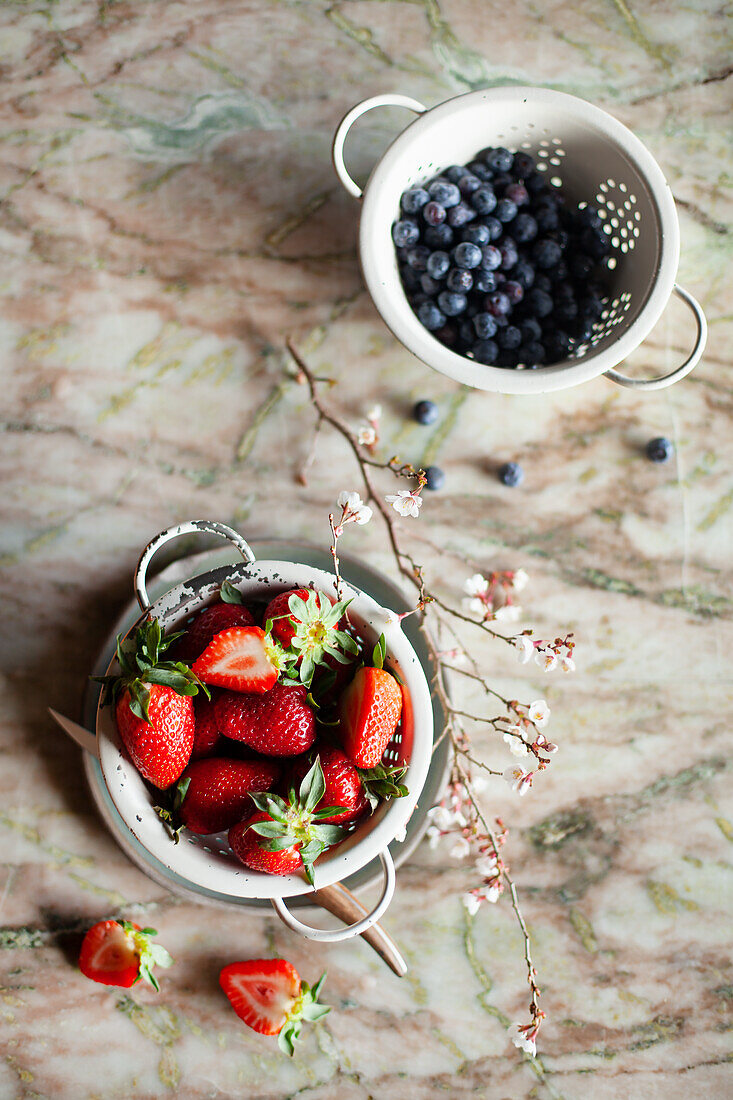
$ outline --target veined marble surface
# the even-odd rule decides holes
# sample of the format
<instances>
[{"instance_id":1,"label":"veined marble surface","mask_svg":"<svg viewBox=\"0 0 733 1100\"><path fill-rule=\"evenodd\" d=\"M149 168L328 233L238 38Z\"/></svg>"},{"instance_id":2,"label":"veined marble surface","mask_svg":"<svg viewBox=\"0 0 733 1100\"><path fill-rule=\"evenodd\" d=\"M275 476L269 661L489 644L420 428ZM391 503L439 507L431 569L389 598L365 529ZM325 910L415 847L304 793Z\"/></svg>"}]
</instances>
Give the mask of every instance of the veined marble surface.
<instances>
[{"instance_id":1,"label":"veined marble surface","mask_svg":"<svg viewBox=\"0 0 733 1100\"><path fill-rule=\"evenodd\" d=\"M0 910L0 1096L119 1100L160 1096L322 1100L458 1098L604 1100L730 1096L732 812L730 795L732 412L730 257L730 23L719 3L627 0L504 4L489 0L106 0L6 1L0 11L3 73L0 159L3 422L3 651ZM430 496L410 535L430 582L455 600L468 573L495 565L529 570L525 618L544 636L566 626L577 634L579 672L558 681L486 644L477 654L507 692L549 700L560 754L521 802L500 780L483 795L487 812L504 816L511 830L508 850L533 938L547 1021L535 1063L510 1046L505 1027L525 1017L527 1002L517 926L505 902L468 919L458 897L473 881L470 870L423 846L403 869L386 923L409 956L410 974L399 982L361 942L327 948L307 944L268 919L202 909L167 894L128 863L94 814L77 751L49 723L46 705L75 715L92 659L129 591L133 563L148 537L174 522L202 515L235 523L245 535L286 535L324 544L327 511L339 490L359 484L343 446L324 430L307 489L293 479L309 448L313 419L302 389L283 373L282 340L290 332L320 372L339 379L331 399L354 424L375 399L384 409L383 453L445 467L446 491ZM513 81L543 84L577 93L609 109L648 144L672 184L682 222L681 282L701 299L710 321L709 349L695 374L669 391L640 395L601 380L556 395L524 399L466 392L416 362L385 330L362 287L355 256L358 206L341 191L329 163L330 138L341 115L359 98L401 90L432 104L461 91ZM325 998L335 1009L290 1062L230 1013L216 982L221 963L280 951L310 979L329 969ZM80 931L97 918L142 913L177 959L160 992L108 990L87 982L75 968ZM691 340L689 316L672 305L636 361L652 369L672 368ZM366 118L349 141L349 162L365 172L405 120L396 110ZM376 523L349 532L344 548L393 573L382 530ZM643 443L661 433L675 440L676 459L658 468L642 458ZM404 417L414 400L428 395L440 403L440 423L425 430ZM511 457L525 466L525 486L509 492L496 481L496 465ZM492 766L506 766L502 748L479 735L476 749Z\"/></svg>"}]
</instances>

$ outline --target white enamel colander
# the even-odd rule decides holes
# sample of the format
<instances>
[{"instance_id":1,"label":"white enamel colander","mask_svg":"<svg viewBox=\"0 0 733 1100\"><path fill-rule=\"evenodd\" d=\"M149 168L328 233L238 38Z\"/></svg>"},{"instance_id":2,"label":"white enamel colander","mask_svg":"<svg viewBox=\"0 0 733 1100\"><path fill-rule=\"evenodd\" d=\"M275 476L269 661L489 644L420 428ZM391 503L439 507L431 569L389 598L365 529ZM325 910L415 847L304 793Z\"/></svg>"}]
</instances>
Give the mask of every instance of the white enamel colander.
<instances>
[{"instance_id":1,"label":"white enamel colander","mask_svg":"<svg viewBox=\"0 0 733 1100\"><path fill-rule=\"evenodd\" d=\"M429 109L411 97L395 94L379 95L359 103L342 119L333 141L333 163L345 190L362 201L359 241L360 262L367 287L380 314L395 336L423 362L461 383L483 390L516 394L531 394L563 389L603 374L620 385L648 390L664 388L687 375L701 359L708 331L704 314L695 298L675 283L679 259L680 235L675 203L668 184L651 153L631 131L602 109L571 95L538 87L512 86L467 93ZM573 350L566 360L537 370L510 370L480 364L445 347L418 321L402 289L391 232L403 191L432 177L452 164L463 165L488 145L530 152L552 186L561 187L570 202L597 206L611 246L603 278L607 293L602 314L589 341ZM693 349L685 362L666 375L648 380L625 376L614 369L650 334L674 292L690 307L698 326ZM363 191L350 176L344 161L344 143L352 124L366 112L382 106L403 106L419 116L395 139L373 169Z\"/></svg>"},{"instance_id":2,"label":"white enamel colander","mask_svg":"<svg viewBox=\"0 0 733 1100\"><path fill-rule=\"evenodd\" d=\"M407 796L381 805L369 819L362 822L340 843L319 857L314 868L315 887L311 887L300 875L277 876L256 872L242 865L230 850L225 833L201 837L184 831L180 844L174 844L154 809L155 798L127 756L116 729L112 707L98 705L96 721L97 751L106 787L118 813L135 840L162 865L189 886L213 893L222 901L252 898L269 899L281 919L292 929L312 939L331 942L357 935L372 927L389 906L395 887L395 871L388 844L404 831L423 788L430 764L433 736L433 710L428 684L421 664L396 617L363 592L344 583L344 596L353 596L348 616L367 644L374 644L381 633L385 633L387 654L385 667L396 672L402 681L404 705L401 727L386 749L385 760L406 766ZM325 571L285 561L257 561L250 547L238 533L223 524L207 521L189 521L163 531L143 550L135 574L135 590L143 616L155 615L166 632L177 629L193 612L216 600L223 580L227 579L242 593L244 600L267 601L279 591L308 585L327 592L333 591L334 577ZM384 886L379 901L369 914L349 927L335 929L315 929L295 918L283 900L325 889L360 870L377 857L384 871ZM221 566L171 588L151 605L146 588L147 568L155 551L176 536L206 531L226 537L242 555L243 564ZM118 671L116 659L109 664L108 674Z\"/></svg>"}]
</instances>

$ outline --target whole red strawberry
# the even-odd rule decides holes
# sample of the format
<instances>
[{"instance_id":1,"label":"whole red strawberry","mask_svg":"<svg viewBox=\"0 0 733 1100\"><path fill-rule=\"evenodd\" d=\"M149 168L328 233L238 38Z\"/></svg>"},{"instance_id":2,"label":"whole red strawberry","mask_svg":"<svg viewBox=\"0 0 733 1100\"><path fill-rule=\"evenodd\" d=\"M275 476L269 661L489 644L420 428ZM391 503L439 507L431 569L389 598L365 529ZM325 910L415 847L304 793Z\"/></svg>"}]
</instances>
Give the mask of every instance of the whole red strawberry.
<instances>
[{"instance_id":1,"label":"whole red strawberry","mask_svg":"<svg viewBox=\"0 0 733 1100\"><path fill-rule=\"evenodd\" d=\"M339 748L321 748L319 754L325 782L325 791L316 809L322 809L326 807L343 807L340 811L321 819L324 823L341 824L355 820L368 808L369 802L358 770ZM288 777L291 786L299 785L311 764L306 759L295 763Z\"/></svg>"},{"instance_id":2,"label":"whole red strawberry","mask_svg":"<svg viewBox=\"0 0 733 1100\"><path fill-rule=\"evenodd\" d=\"M220 971L220 983L235 1012L249 1027L262 1034L278 1036L279 1048L292 1057L294 1050L294 1044L299 1038L303 1020L313 1022L321 1018L330 1011L330 1006L319 1004L318 997L325 978L324 973L312 990L289 962L280 958L252 960L231 963Z\"/></svg>"},{"instance_id":3,"label":"whole red strawberry","mask_svg":"<svg viewBox=\"0 0 733 1100\"><path fill-rule=\"evenodd\" d=\"M192 697L202 685L189 667L182 663L164 660L163 655L177 635L163 639L159 621L153 618L145 622L137 629L134 640L117 638L117 653L121 671L119 675L100 678L111 691L115 704L115 715L119 735L131 759L144 778L160 789L165 789L178 779L189 760L193 746L195 725Z\"/></svg>"},{"instance_id":4,"label":"whole red strawberry","mask_svg":"<svg viewBox=\"0 0 733 1100\"><path fill-rule=\"evenodd\" d=\"M242 863L254 870L277 875L285 875L303 871L308 882L313 883L313 863L326 848L342 839L346 832L341 826L324 823L333 807L317 810L325 790L325 781L318 757L301 782L297 796L293 790L288 801L274 794L250 794L251 799L259 812L229 829L228 837L230 846Z\"/></svg>"},{"instance_id":5,"label":"whole red strawberry","mask_svg":"<svg viewBox=\"0 0 733 1100\"><path fill-rule=\"evenodd\" d=\"M219 692L215 689L211 689L211 699L200 693L194 699L195 730L193 746L190 759L193 761L211 756L222 749L222 736L219 730L216 712L216 702Z\"/></svg>"},{"instance_id":6,"label":"whole red strawberry","mask_svg":"<svg viewBox=\"0 0 733 1100\"><path fill-rule=\"evenodd\" d=\"M175 654L178 659L191 663L199 657L216 635L230 627L239 626L249 626L254 624L254 618L247 608L239 604L219 602L206 607L196 615L176 645Z\"/></svg>"},{"instance_id":7,"label":"whole red strawberry","mask_svg":"<svg viewBox=\"0 0 733 1100\"><path fill-rule=\"evenodd\" d=\"M290 677L310 687L317 669L329 661L350 664L358 653L358 644L351 635L341 628L350 599L336 602L324 592L302 588L281 593L272 600L266 609L264 617L265 628L269 627L273 645L277 649L279 667L285 669Z\"/></svg>"},{"instance_id":8,"label":"whole red strawberry","mask_svg":"<svg viewBox=\"0 0 733 1100\"><path fill-rule=\"evenodd\" d=\"M277 683L267 693L258 695L224 691L217 702L216 711L220 731L226 737L243 743L259 752L269 756L294 756L306 751L315 742L315 721L314 712L307 702L307 689L301 685L290 686Z\"/></svg>"},{"instance_id":9,"label":"whole red strawberry","mask_svg":"<svg viewBox=\"0 0 733 1100\"><path fill-rule=\"evenodd\" d=\"M342 694L340 702L340 736L344 750L351 761L360 768L372 768L379 764L385 749L394 734L401 716L402 706L402 693L399 685L392 675L384 669L365 666L358 670L351 683Z\"/></svg>"},{"instance_id":10,"label":"whole red strawberry","mask_svg":"<svg viewBox=\"0 0 733 1100\"><path fill-rule=\"evenodd\" d=\"M267 606L264 614L263 623L273 619L272 636L285 648L289 647L296 632L296 625L302 621L290 611L289 604L290 598L293 596L306 603L311 593L309 589L301 588L283 592L274 597Z\"/></svg>"},{"instance_id":11,"label":"whole red strawberry","mask_svg":"<svg viewBox=\"0 0 733 1100\"><path fill-rule=\"evenodd\" d=\"M226 830L241 820L253 808L249 793L268 791L280 777L280 766L272 761L245 761L215 757L201 760L189 765L182 777L182 783L189 782L180 807L180 820L193 833L206 835Z\"/></svg>"}]
</instances>

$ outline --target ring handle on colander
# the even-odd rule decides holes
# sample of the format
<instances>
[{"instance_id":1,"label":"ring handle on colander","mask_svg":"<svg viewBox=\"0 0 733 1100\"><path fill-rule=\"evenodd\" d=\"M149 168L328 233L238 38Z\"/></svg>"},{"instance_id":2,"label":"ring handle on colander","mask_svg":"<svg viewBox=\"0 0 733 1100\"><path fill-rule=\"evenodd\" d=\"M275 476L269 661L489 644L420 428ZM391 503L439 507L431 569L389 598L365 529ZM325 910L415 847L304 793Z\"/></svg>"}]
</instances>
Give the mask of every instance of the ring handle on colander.
<instances>
[{"instance_id":1,"label":"ring handle on colander","mask_svg":"<svg viewBox=\"0 0 733 1100\"><path fill-rule=\"evenodd\" d=\"M678 367L667 375L651 379L640 379L628 377L613 370L606 371L605 376L616 383L629 388L652 390L665 388L689 374L698 363L704 351L707 339L707 322L703 309L694 297L683 288L675 284L673 290L690 308L694 315L697 323L697 333L695 343L692 351L688 358Z\"/></svg>"},{"instance_id":2,"label":"ring handle on colander","mask_svg":"<svg viewBox=\"0 0 733 1100\"><path fill-rule=\"evenodd\" d=\"M337 128L332 145L332 158L335 170L344 188L354 197L358 199L362 197L362 189L354 182L345 165L343 153L346 136L354 122L365 113L377 107L388 106L404 107L413 111L417 114L422 114L428 109L417 100L404 95L387 93L369 98L354 106L344 117Z\"/></svg>"},{"instance_id":3,"label":"ring handle on colander","mask_svg":"<svg viewBox=\"0 0 733 1100\"><path fill-rule=\"evenodd\" d=\"M162 545L181 535L202 532L220 535L234 544L248 564L255 562L255 556L248 543L235 531L227 525L215 521L195 520L175 525L163 531L150 541L141 554L134 575L134 588L137 599L142 611L146 611L151 605L146 588L146 575L151 558Z\"/></svg>"},{"instance_id":4,"label":"ring handle on colander","mask_svg":"<svg viewBox=\"0 0 733 1100\"><path fill-rule=\"evenodd\" d=\"M388 907L392 899L396 884L394 863L390 851L386 849L378 855L385 875L385 882L382 894L374 909L366 916L355 923L343 928L330 930L314 928L301 922L287 909L282 898L276 897L271 899L271 903L281 920L292 930L311 940L319 942L338 942L360 934L376 923Z\"/></svg>"}]
</instances>

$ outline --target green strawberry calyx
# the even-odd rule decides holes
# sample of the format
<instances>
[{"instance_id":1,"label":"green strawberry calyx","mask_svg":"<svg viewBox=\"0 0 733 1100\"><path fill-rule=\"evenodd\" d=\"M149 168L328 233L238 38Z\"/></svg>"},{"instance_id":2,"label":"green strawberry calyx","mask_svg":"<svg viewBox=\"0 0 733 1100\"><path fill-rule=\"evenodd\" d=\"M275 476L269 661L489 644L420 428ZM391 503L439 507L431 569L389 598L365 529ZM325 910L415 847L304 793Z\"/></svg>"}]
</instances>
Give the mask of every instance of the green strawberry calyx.
<instances>
[{"instance_id":1,"label":"green strawberry calyx","mask_svg":"<svg viewBox=\"0 0 733 1100\"><path fill-rule=\"evenodd\" d=\"M389 766L380 764L368 769L356 768L361 780L362 786L369 801L372 813L376 809L380 802L409 795L408 787L401 782L405 775L407 770L406 766Z\"/></svg>"},{"instance_id":2,"label":"green strawberry calyx","mask_svg":"<svg viewBox=\"0 0 733 1100\"><path fill-rule=\"evenodd\" d=\"M298 792L291 788L287 800L269 792L261 793L250 792L250 797L259 811L268 814L270 820L257 822L248 827L262 838L258 843L263 850L274 853L297 846L307 881L314 886L313 863L327 848L341 840L348 833L345 828L335 825L322 823L322 819L333 816L343 811L346 807L332 806L316 809L325 792L325 780L319 756L301 782Z\"/></svg>"},{"instance_id":3,"label":"green strawberry calyx","mask_svg":"<svg viewBox=\"0 0 733 1100\"><path fill-rule=\"evenodd\" d=\"M318 1000L319 994L326 977L325 971L312 988L305 982L301 982L301 991L292 1008L286 1017L286 1021L278 1035L278 1044L282 1052L292 1057L295 1049L294 1044L300 1037L303 1021L316 1022L330 1012L331 1006L320 1004Z\"/></svg>"},{"instance_id":4,"label":"green strawberry calyx","mask_svg":"<svg viewBox=\"0 0 733 1100\"><path fill-rule=\"evenodd\" d=\"M154 810L164 824L171 838L177 845L180 841L180 833L185 827L181 818L180 811L191 781L190 777L182 777L176 784L163 791L159 792L162 804L154 806Z\"/></svg>"},{"instance_id":5,"label":"green strawberry calyx","mask_svg":"<svg viewBox=\"0 0 733 1100\"><path fill-rule=\"evenodd\" d=\"M137 717L149 723L150 685L167 686L181 696L194 696L201 689L210 698L208 689L185 663L162 659L165 653L173 642L181 636L180 632L163 637L159 619L149 618L138 627L133 638L117 635L116 649L120 670L118 675L92 678L105 684L106 693L103 702L116 701L125 690L129 691L131 712Z\"/></svg>"},{"instance_id":6,"label":"green strawberry calyx","mask_svg":"<svg viewBox=\"0 0 733 1100\"><path fill-rule=\"evenodd\" d=\"M290 680L310 687L316 668L327 664L328 656L343 664L349 664L359 652L358 644L352 636L338 627L351 601L347 599L332 603L324 593L310 590L305 601L296 593L291 594L288 603L289 613L275 618L289 618L295 631L288 648L279 648L285 656L285 672ZM272 625L276 619L269 619L265 627L266 635L271 636Z\"/></svg>"},{"instance_id":7,"label":"green strawberry calyx","mask_svg":"<svg viewBox=\"0 0 733 1100\"><path fill-rule=\"evenodd\" d=\"M148 927L139 930L130 922L118 919L117 923L124 930L139 960L139 972L135 982L143 980L149 983L159 993L159 984L153 972L155 966L166 968L170 967L174 961L169 953L163 946L152 941L152 937L158 934L156 929Z\"/></svg>"}]
</instances>

